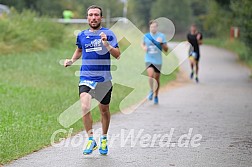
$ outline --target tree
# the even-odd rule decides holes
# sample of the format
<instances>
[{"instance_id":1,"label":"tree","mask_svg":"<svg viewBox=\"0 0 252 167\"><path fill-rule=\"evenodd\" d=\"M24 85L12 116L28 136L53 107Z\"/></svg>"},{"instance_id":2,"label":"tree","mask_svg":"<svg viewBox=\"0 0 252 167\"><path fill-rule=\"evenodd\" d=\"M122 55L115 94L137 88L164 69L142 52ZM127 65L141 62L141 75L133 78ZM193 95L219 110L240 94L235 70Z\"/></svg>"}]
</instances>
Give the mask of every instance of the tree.
<instances>
[{"instance_id":1,"label":"tree","mask_svg":"<svg viewBox=\"0 0 252 167\"><path fill-rule=\"evenodd\" d=\"M34 11L40 14L41 15L45 15L53 17L62 17L62 14L63 10L68 9L72 10L74 13L76 18L83 18L86 14L86 9L91 5L98 5L102 7L104 11L104 16L106 16L106 12L108 8L110 11L111 17L117 17L122 16L123 3L118 0L95 0L97 1L89 0L58 0L0 0L0 4L2 4L13 7L20 12L25 9L29 9Z\"/></svg>"},{"instance_id":2,"label":"tree","mask_svg":"<svg viewBox=\"0 0 252 167\"><path fill-rule=\"evenodd\" d=\"M151 18L154 19L160 17L166 17L171 20L175 24L176 32L182 32L188 29L188 27L191 23L192 19L191 14L192 16L192 12L190 7L190 3L186 0L175 1L173 0L158 0L153 4L151 12Z\"/></svg>"},{"instance_id":3,"label":"tree","mask_svg":"<svg viewBox=\"0 0 252 167\"><path fill-rule=\"evenodd\" d=\"M220 38L227 37L229 34L230 26L231 26L233 22L232 20L233 14L231 10L226 6L222 6L218 3L215 1L209 1L209 10L207 16L206 16L203 24L205 32L206 32L208 36L215 37L217 37L216 36Z\"/></svg>"},{"instance_id":4,"label":"tree","mask_svg":"<svg viewBox=\"0 0 252 167\"><path fill-rule=\"evenodd\" d=\"M209 1L207 0L191 0L190 6L192 10L192 13L193 21L197 26L200 31L201 31L205 30L203 29L203 25L205 18L208 13L209 7L208 9L209 5ZM205 32L204 33L205 35Z\"/></svg>"},{"instance_id":5,"label":"tree","mask_svg":"<svg viewBox=\"0 0 252 167\"><path fill-rule=\"evenodd\" d=\"M233 0L231 3L231 8L233 11L236 19L236 23L239 27L241 31L241 35L242 39L248 47L248 48L252 48L252 12L252 1L250 0Z\"/></svg>"},{"instance_id":6,"label":"tree","mask_svg":"<svg viewBox=\"0 0 252 167\"><path fill-rule=\"evenodd\" d=\"M63 7L59 2L61 1L53 0L42 0L44 1L36 0L0 0L0 4L4 4L8 6L14 7L17 11L21 12L25 9L29 9L38 13L41 15L55 16L58 17L62 15Z\"/></svg>"},{"instance_id":7,"label":"tree","mask_svg":"<svg viewBox=\"0 0 252 167\"><path fill-rule=\"evenodd\" d=\"M129 19L136 25L140 28L142 28L146 30L148 27L148 23L151 18L151 10L153 3L155 3L156 0L130 0L128 1L129 7Z\"/></svg>"}]
</instances>

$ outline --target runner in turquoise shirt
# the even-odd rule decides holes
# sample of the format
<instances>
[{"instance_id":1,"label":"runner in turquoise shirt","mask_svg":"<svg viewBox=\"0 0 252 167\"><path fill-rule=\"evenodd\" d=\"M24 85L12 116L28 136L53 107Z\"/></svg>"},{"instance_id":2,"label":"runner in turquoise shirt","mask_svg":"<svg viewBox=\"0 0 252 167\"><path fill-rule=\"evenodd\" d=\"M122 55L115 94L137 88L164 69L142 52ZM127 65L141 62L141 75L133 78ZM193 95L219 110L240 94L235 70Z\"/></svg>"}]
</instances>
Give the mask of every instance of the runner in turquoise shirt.
<instances>
[{"instance_id":1,"label":"runner in turquoise shirt","mask_svg":"<svg viewBox=\"0 0 252 167\"><path fill-rule=\"evenodd\" d=\"M153 98L153 94L154 96L154 104L158 104L158 94L160 82L160 72L162 64L162 51L168 52L168 48L166 39L165 35L160 32L158 32L158 25L157 21L153 20L149 22L150 29L150 33L145 34L142 45L143 50L146 52L145 56L145 60L147 71L148 77L149 75L150 92L147 99L152 100ZM153 83L153 77L156 81L156 84Z\"/></svg>"}]
</instances>

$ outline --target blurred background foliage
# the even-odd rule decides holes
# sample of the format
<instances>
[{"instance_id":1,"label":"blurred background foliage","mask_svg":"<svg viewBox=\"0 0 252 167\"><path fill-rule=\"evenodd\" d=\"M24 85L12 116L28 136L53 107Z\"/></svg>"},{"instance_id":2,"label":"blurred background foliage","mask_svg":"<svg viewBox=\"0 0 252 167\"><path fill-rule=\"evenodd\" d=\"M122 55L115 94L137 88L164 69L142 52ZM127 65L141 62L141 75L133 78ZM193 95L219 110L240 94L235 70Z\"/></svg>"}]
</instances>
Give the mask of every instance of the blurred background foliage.
<instances>
[{"instance_id":1,"label":"blurred background foliage","mask_svg":"<svg viewBox=\"0 0 252 167\"><path fill-rule=\"evenodd\" d=\"M199 31L203 33L204 37L225 39L230 37L229 36L231 26L239 27L241 36L240 40L248 47L248 49L252 48L252 0L179 0L181 1L168 0L98 0L94 2L93 0L36 0L0 0L0 3L14 8L17 12L22 13L20 17L28 14L28 18L20 18L19 22L17 17L15 18L16 12L12 13L8 17L14 20L16 19L15 24L8 23L7 19L1 19L0 36L1 41L6 41L7 43L18 42L19 39L11 39L15 36L19 37L20 30L28 26L24 24L23 27L21 25L21 20L25 20L25 24L29 22L29 26L33 26L29 21L33 17L62 18L62 13L66 8L74 12L74 18L85 18L87 7L93 4L100 5L103 9L105 18L107 16L107 12L110 11L110 17L123 17L123 6L127 4L127 18L131 20L136 26L144 32L148 31L148 23L150 19L154 19L160 17L167 17L174 22L176 29L176 39L180 40L184 40L189 28L192 23L194 23L198 26ZM38 32L40 28L46 37L47 34L53 39L48 39L49 43L41 37L37 37L41 41L52 46L56 44L54 41L57 35L50 34L50 26L43 26L36 22L34 29ZM28 41L32 37L28 37L36 32L24 37L19 41ZM57 32L62 32L57 24L55 24ZM22 12L29 10L32 12ZM46 22L48 25L53 23Z\"/></svg>"}]
</instances>

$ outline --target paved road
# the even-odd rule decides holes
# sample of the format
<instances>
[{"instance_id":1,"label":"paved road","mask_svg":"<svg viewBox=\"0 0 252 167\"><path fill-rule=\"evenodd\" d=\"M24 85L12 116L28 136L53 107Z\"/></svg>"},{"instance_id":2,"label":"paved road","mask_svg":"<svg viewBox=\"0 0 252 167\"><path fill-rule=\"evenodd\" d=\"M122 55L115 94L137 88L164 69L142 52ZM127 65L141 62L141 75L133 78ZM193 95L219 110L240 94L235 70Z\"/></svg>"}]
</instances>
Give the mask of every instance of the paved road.
<instances>
[{"instance_id":1,"label":"paved road","mask_svg":"<svg viewBox=\"0 0 252 167\"><path fill-rule=\"evenodd\" d=\"M147 101L142 105L133 113L128 115L122 114L117 114L112 116L110 134L117 135L114 142L110 139L111 144L108 156L101 156L96 150L92 155L86 156L82 155L82 144L78 146L78 136L69 140L76 143L77 147L50 147L32 154L13 162L7 166L12 167L16 166L20 167L29 166L78 166L82 167L87 166L91 167L106 166L116 167L121 166L166 166L189 167L210 167L214 166L229 167L252 167L252 105L251 101L252 97L252 81L249 77L250 71L246 68L237 62L237 57L231 53L224 50L208 46L201 46L202 56L200 66L200 84L190 81L182 86L164 91L160 94L160 105L154 106L151 102ZM182 66L187 76L189 75L188 62L185 62ZM96 124L94 128L99 128L101 124ZM191 132L191 136L182 135ZM79 136L84 135L81 132Z\"/></svg>"}]
</instances>

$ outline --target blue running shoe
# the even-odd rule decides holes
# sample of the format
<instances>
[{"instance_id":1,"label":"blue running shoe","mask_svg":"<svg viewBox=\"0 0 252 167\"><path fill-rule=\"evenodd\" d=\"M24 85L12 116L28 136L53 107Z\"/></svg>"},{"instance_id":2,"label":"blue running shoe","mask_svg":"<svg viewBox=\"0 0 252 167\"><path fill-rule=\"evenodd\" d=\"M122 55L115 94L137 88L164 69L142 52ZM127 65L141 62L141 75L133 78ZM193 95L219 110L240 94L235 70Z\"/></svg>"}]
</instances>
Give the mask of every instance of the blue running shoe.
<instances>
[{"instance_id":1,"label":"blue running shoe","mask_svg":"<svg viewBox=\"0 0 252 167\"><path fill-rule=\"evenodd\" d=\"M98 148L98 147L94 139L93 138L89 138L87 145L84 151L83 152L84 155L88 155L92 153L92 152Z\"/></svg>"},{"instance_id":2,"label":"blue running shoe","mask_svg":"<svg viewBox=\"0 0 252 167\"><path fill-rule=\"evenodd\" d=\"M150 91L150 92L147 98L149 98L147 99L151 101L153 98L153 91Z\"/></svg>"},{"instance_id":3,"label":"blue running shoe","mask_svg":"<svg viewBox=\"0 0 252 167\"><path fill-rule=\"evenodd\" d=\"M192 80L194 76L194 72L192 70L190 77Z\"/></svg>"},{"instance_id":4,"label":"blue running shoe","mask_svg":"<svg viewBox=\"0 0 252 167\"><path fill-rule=\"evenodd\" d=\"M199 82L199 80L197 76L195 79L198 84Z\"/></svg>"},{"instance_id":5,"label":"blue running shoe","mask_svg":"<svg viewBox=\"0 0 252 167\"><path fill-rule=\"evenodd\" d=\"M156 95L154 98L154 104L158 104L158 97Z\"/></svg>"},{"instance_id":6,"label":"blue running shoe","mask_svg":"<svg viewBox=\"0 0 252 167\"><path fill-rule=\"evenodd\" d=\"M107 138L105 137L101 137L100 141L101 143L99 150L100 154L105 155L107 155L108 151L107 142Z\"/></svg>"}]
</instances>

